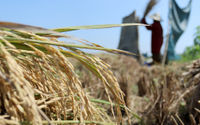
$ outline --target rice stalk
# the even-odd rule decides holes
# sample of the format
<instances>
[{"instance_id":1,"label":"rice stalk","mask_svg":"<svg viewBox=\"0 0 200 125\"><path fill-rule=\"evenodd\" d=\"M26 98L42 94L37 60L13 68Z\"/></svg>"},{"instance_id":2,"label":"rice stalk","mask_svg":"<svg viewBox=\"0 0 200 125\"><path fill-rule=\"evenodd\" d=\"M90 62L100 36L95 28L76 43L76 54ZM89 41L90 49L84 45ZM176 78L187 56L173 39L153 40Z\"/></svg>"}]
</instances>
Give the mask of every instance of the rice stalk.
<instances>
[{"instance_id":1,"label":"rice stalk","mask_svg":"<svg viewBox=\"0 0 200 125\"><path fill-rule=\"evenodd\" d=\"M132 26L137 26L135 25L140 26L147 26L145 24L133 23L126 23L122 24L109 24L97 25L93 25L79 26L74 26L62 28L51 29L51 30L59 32L65 32L77 30L82 30L91 29L95 29L110 28L117 27Z\"/></svg>"}]
</instances>

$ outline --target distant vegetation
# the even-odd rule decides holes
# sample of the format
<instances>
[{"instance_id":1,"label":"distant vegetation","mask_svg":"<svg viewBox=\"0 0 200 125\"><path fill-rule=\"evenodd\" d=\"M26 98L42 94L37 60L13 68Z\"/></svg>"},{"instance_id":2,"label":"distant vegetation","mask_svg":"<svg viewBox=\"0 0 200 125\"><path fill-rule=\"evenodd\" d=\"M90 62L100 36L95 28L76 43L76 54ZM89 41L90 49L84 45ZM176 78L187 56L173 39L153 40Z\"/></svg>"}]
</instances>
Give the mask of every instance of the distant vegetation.
<instances>
[{"instance_id":1,"label":"distant vegetation","mask_svg":"<svg viewBox=\"0 0 200 125\"><path fill-rule=\"evenodd\" d=\"M200 57L200 26L199 26L196 28L197 32L196 30L194 41L194 45L186 48L186 49L182 55L181 56L181 61L184 62L191 61L197 59L199 59Z\"/></svg>"}]
</instances>

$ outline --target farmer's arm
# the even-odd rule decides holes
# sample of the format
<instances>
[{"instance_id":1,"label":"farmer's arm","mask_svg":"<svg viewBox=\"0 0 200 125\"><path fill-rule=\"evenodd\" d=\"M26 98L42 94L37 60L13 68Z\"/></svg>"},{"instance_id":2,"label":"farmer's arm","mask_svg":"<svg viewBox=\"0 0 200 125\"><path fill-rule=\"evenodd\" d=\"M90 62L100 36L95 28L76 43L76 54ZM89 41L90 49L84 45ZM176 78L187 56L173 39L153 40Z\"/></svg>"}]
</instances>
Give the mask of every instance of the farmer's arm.
<instances>
[{"instance_id":1,"label":"farmer's arm","mask_svg":"<svg viewBox=\"0 0 200 125\"><path fill-rule=\"evenodd\" d=\"M144 17L141 22L141 23L146 24L148 25ZM148 30L152 30L152 25L148 26L145 26Z\"/></svg>"}]
</instances>

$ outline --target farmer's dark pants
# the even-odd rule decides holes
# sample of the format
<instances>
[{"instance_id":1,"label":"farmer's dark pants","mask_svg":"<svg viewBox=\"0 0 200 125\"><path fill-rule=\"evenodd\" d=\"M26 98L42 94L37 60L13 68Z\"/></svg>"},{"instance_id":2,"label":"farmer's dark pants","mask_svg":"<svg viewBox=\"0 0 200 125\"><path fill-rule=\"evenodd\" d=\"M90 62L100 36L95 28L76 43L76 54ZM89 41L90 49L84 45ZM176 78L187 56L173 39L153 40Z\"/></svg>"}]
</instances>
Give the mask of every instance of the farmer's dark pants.
<instances>
[{"instance_id":1,"label":"farmer's dark pants","mask_svg":"<svg viewBox=\"0 0 200 125\"><path fill-rule=\"evenodd\" d=\"M153 61L155 63L161 63L161 57L160 53L152 53L153 57L152 55Z\"/></svg>"}]
</instances>

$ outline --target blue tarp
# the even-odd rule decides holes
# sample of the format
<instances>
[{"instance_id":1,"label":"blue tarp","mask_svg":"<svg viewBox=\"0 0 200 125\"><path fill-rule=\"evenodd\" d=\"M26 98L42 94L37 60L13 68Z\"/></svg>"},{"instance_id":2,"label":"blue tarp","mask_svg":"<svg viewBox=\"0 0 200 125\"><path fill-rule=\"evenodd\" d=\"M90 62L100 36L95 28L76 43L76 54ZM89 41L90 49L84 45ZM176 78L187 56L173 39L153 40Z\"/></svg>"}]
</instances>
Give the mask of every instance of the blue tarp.
<instances>
[{"instance_id":1,"label":"blue tarp","mask_svg":"<svg viewBox=\"0 0 200 125\"><path fill-rule=\"evenodd\" d=\"M180 8L177 4L175 0L170 0L169 8L169 12L168 19L169 17L170 28L169 41L167 55L168 60L175 60L179 59L178 55L176 55L175 51L175 47L178 40L186 28L188 23L190 13L191 9L191 4L192 0L190 0L189 4L184 8Z\"/></svg>"}]
</instances>

